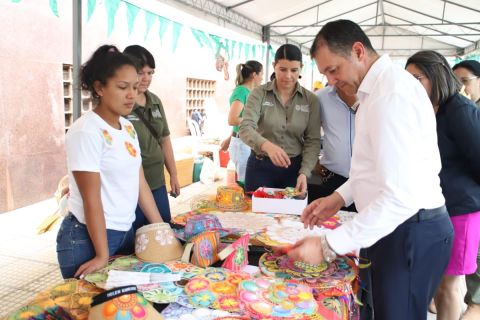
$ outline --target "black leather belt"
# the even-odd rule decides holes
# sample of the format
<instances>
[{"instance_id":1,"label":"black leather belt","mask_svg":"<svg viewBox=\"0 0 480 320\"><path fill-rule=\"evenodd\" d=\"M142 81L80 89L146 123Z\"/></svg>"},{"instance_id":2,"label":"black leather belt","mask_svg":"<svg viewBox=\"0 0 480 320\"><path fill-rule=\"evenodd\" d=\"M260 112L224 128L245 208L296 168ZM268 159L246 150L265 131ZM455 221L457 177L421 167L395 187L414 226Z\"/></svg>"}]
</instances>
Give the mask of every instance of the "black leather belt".
<instances>
[{"instance_id":1,"label":"black leather belt","mask_svg":"<svg viewBox=\"0 0 480 320\"><path fill-rule=\"evenodd\" d=\"M442 215L448 215L448 213L445 206L443 206L438 208L432 209L422 209L418 211L418 212L408 219L407 218L406 222L419 222L424 221L431 220L438 217Z\"/></svg>"},{"instance_id":2,"label":"black leather belt","mask_svg":"<svg viewBox=\"0 0 480 320\"><path fill-rule=\"evenodd\" d=\"M239 138L239 136L238 132L234 132L234 130L231 135L232 137Z\"/></svg>"}]
</instances>

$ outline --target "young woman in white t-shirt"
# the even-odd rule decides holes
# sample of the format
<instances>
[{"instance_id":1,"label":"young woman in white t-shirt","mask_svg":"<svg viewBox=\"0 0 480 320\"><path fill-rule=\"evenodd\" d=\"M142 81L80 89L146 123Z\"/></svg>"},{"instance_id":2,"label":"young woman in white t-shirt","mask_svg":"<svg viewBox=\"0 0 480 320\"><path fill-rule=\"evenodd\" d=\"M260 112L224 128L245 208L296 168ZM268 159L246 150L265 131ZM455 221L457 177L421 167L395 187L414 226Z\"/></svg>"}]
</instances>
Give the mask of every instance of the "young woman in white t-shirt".
<instances>
[{"instance_id":1,"label":"young woman in white t-shirt","mask_svg":"<svg viewBox=\"0 0 480 320\"><path fill-rule=\"evenodd\" d=\"M74 123L66 135L66 150L70 185L69 214L63 221L57 237L57 255L63 278L81 277L105 267L111 255L132 253L134 236L132 226L135 216L137 201L150 223L163 222L144 176L137 134L130 122L121 116L129 115L134 105L137 93L138 79L137 70L134 63L114 46L104 45L97 49L89 60L81 67L81 88L90 91L96 105L93 111L88 112Z\"/></svg>"}]
</instances>

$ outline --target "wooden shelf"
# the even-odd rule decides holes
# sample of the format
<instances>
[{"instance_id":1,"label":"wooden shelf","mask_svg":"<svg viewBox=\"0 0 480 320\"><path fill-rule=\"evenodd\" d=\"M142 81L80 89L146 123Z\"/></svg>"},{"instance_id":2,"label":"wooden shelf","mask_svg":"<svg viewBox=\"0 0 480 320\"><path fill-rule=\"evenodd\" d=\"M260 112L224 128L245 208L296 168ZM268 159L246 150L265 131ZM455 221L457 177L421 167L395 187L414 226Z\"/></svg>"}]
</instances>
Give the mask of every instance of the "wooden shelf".
<instances>
[{"instance_id":1,"label":"wooden shelf","mask_svg":"<svg viewBox=\"0 0 480 320\"><path fill-rule=\"evenodd\" d=\"M72 74L73 72L72 65L68 64L63 64L62 69L63 82L64 102L65 126L65 132L67 132L73 122L73 103L72 99L73 95L73 78ZM92 109L92 102L89 91L82 91L81 96L81 113L83 114L88 111Z\"/></svg>"}]
</instances>

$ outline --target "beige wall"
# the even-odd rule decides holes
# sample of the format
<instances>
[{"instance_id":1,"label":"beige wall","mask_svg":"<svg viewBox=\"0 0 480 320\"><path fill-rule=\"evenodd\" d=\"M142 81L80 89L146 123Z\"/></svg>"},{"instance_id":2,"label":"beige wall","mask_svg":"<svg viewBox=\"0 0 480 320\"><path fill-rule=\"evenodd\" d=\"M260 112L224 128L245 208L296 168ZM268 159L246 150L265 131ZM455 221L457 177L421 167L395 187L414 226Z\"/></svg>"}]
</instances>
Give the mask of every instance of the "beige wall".
<instances>
[{"instance_id":1,"label":"beige wall","mask_svg":"<svg viewBox=\"0 0 480 320\"><path fill-rule=\"evenodd\" d=\"M0 40L0 127L2 132L0 138L0 212L18 208L52 196L57 182L66 171L64 151L64 129L62 73L61 72L62 62L71 56L70 46L62 45L71 41L70 32L65 26L69 23L69 18L56 18L49 10L45 10L45 4L39 1L28 2L28 4L14 4L3 0L0 4L0 25L2 32Z\"/></svg>"},{"instance_id":2,"label":"beige wall","mask_svg":"<svg viewBox=\"0 0 480 320\"><path fill-rule=\"evenodd\" d=\"M72 62L71 1L58 1L60 17L56 17L50 10L48 1L23 1L19 3L0 1L0 26L2 33L0 40L0 125L2 132L0 140L0 213L22 207L53 196L58 181L66 172L64 144L64 118L62 64ZM215 61L210 52L200 49L191 35L187 24L184 28L176 51L173 55L170 48L161 44L158 35L158 25L154 25L146 38L144 17L140 12L133 31L129 36L123 7L117 12L115 28L111 35L107 36L107 17L103 4L98 4L89 22L84 22L83 31L83 62L101 44L115 44L122 50L126 45L139 44L148 48L155 57L157 65L151 90L162 98L173 138L187 134L185 123L186 78L190 77L217 80L217 93L215 99L218 111L225 114L228 109L228 98L234 86L235 71L234 66L237 62L231 62L230 70L231 78L228 82L223 80L223 73L215 71ZM84 1L84 21L86 16L86 1ZM173 20L179 20L172 16L166 16Z\"/></svg>"}]
</instances>

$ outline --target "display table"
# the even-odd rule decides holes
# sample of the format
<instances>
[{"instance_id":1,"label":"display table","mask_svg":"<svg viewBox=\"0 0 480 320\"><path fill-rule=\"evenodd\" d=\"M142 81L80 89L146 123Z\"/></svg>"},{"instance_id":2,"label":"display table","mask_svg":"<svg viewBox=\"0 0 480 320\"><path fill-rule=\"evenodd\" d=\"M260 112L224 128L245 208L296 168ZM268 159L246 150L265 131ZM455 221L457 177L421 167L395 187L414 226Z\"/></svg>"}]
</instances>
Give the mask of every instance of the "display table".
<instances>
[{"instance_id":1,"label":"display table","mask_svg":"<svg viewBox=\"0 0 480 320\"><path fill-rule=\"evenodd\" d=\"M313 267L300 264L278 253L272 253L271 247L295 241L298 232L308 232L298 229L298 216L254 214L248 211L238 213L224 212L205 208L177 216L172 221L178 226L182 226L190 217L207 213L216 215L226 228L236 227L237 233L223 239L229 243L245 233L252 235L248 253L249 265L259 266L256 271L244 272L234 272L221 268L221 261L208 268L201 268L186 262L176 261L161 263L151 263L140 261L134 256L113 257L106 268L88 275L84 280L70 280L47 290L35 298L27 305L13 313L6 319L29 319L36 314L48 312L66 312L74 319L87 319L90 304L94 295L108 288L109 273L113 270L155 274L176 275L179 280L137 285L139 292L167 319L220 319L227 316L239 319L264 319L274 315L289 314L284 317L274 317L270 319L358 319L358 306L354 300L358 271L355 260L347 257L341 257L331 264L325 264ZM296 286L310 290L304 294L305 303L297 305L299 301L294 297L268 296L268 286L274 286L290 292L297 292ZM342 213L326 222L328 227L333 228L352 217L350 213ZM265 279L267 285L263 289L255 287L255 279ZM284 230L284 237L277 237L278 225ZM242 290L236 287L246 281ZM313 298L316 305L306 302Z\"/></svg>"}]
</instances>

